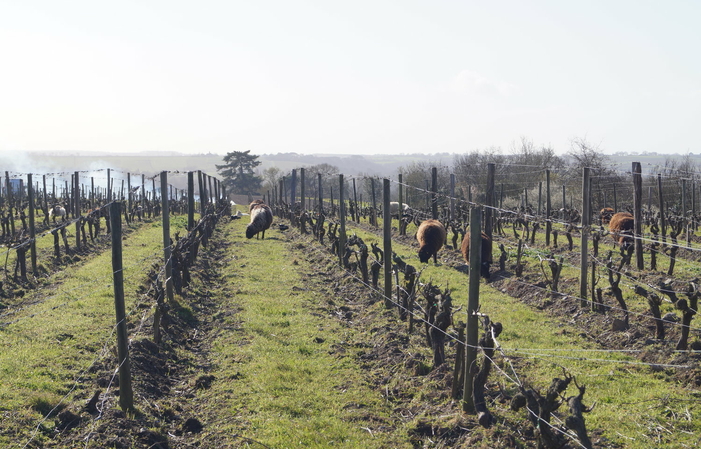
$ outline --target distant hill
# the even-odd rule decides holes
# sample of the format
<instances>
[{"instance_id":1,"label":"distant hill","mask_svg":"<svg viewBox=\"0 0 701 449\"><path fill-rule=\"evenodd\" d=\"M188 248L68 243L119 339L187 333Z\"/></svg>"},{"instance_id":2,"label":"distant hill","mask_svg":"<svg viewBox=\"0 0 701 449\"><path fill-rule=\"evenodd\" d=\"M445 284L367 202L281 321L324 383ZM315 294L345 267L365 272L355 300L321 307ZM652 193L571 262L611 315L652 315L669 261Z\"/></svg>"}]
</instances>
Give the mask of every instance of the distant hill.
<instances>
[{"instance_id":1,"label":"distant hill","mask_svg":"<svg viewBox=\"0 0 701 449\"><path fill-rule=\"evenodd\" d=\"M28 173L40 174L51 173L59 177L69 176L75 171L82 171L84 176L108 168L112 169L115 177L128 174L139 175L144 174L149 179L164 170L173 173L169 178L176 187L185 188L185 172L200 170L211 176L219 176L215 165L223 163L223 155L209 153L205 154L159 153L155 152L136 154L131 153L115 154L95 152L91 153L20 153L10 158L0 158L0 168L20 175ZM455 154L445 153L425 154L375 155L349 155L279 153L259 155L261 171L269 167L276 167L285 173L295 169L325 163L338 167L340 172L349 176L362 174L382 176L392 176L398 173L399 168L414 162L430 162L440 165L452 165ZM624 171L630 170L632 161L641 162L644 173L656 173L656 166L664 165L666 158L679 159L684 156L677 154L667 155L655 153L617 153L608 155L617 168ZM701 154L692 154L692 159L701 168Z\"/></svg>"}]
</instances>

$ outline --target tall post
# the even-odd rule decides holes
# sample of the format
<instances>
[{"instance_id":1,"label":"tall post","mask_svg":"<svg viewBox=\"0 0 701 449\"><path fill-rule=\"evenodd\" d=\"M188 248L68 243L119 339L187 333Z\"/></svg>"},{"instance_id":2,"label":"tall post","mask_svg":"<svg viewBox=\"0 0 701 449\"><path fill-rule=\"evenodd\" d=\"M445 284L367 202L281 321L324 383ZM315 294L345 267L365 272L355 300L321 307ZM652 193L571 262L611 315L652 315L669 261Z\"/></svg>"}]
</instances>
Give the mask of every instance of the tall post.
<instances>
[{"instance_id":1,"label":"tall post","mask_svg":"<svg viewBox=\"0 0 701 449\"><path fill-rule=\"evenodd\" d=\"M294 206L296 201L296 191L297 177L297 173L296 169L292 169L291 183L291 187L290 204L292 209L294 210Z\"/></svg>"},{"instance_id":2,"label":"tall post","mask_svg":"<svg viewBox=\"0 0 701 449\"><path fill-rule=\"evenodd\" d=\"M492 251L493 223L494 206L495 194L494 196L495 188L495 163L489 163L488 167L486 193L486 206L484 213L484 231L489 238L487 240L488 252L490 255Z\"/></svg>"},{"instance_id":3,"label":"tall post","mask_svg":"<svg viewBox=\"0 0 701 449\"><path fill-rule=\"evenodd\" d=\"M479 322L477 314L479 308L479 291L481 256L481 247L482 243L481 232L482 210L475 206L471 211L470 220L470 255L469 276L466 337L463 400L463 411L470 413L475 413L475 406L473 398L473 382L476 369L472 366L476 363L477 353Z\"/></svg>"},{"instance_id":4,"label":"tall post","mask_svg":"<svg viewBox=\"0 0 701 449\"><path fill-rule=\"evenodd\" d=\"M401 231L404 228L401 224L402 217L403 213L403 205L404 203L403 194L402 173L398 174L398 191L399 213L399 225L398 227L400 230L400 235L404 235Z\"/></svg>"},{"instance_id":5,"label":"tall post","mask_svg":"<svg viewBox=\"0 0 701 449\"><path fill-rule=\"evenodd\" d=\"M305 209L305 170L304 168L300 168L300 190L301 206L301 210L304 211Z\"/></svg>"},{"instance_id":6,"label":"tall post","mask_svg":"<svg viewBox=\"0 0 701 449\"><path fill-rule=\"evenodd\" d=\"M205 217L206 213L205 195L203 181L202 173L199 169L197 172L198 178L198 189L200 201L200 216L201 218Z\"/></svg>"},{"instance_id":7,"label":"tall post","mask_svg":"<svg viewBox=\"0 0 701 449\"><path fill-rule=\"evenodd\" d=\"M581 265L580 288L580 299L582 307L586 307L588 293L587 289L588 257L588 238L591 215L589 198L590 194L590 167L583 167L582 194L582 207L581 224L582 228L581 235Z\"/></svg>"},{"instance_id":8,"label":"tall post","mask_svg":"<svg viewBox=\"0 0 701 449\"><path fill-rule=\"evenodd\" d=\"M322 178L322 174L318 172L318 183L319 213L323 215L323 196L322 185L323 187Z\"/></svg>"},{"instance_id":9,"label":"tall post","mask_svg":"<svg viewBox=\"0 0 701 449\"><path fill-rule=\"evenodd\" d=\"M636 256L636 260L637 268L641 271L644 267L642 233L642 183L641 166L640 162L633 162L632 167L634 190L634 248Z\"/></svg>"},{"instance_id":10,"label":"tall post","mask_svg":"<svg viewBox=\"0 0 701 449\"><path fill-rule=\"evenodd\" d=\"M438 220L438 215L437 192L437 168L432 166L431 175L431 210L433 220Z\"/></svg>"},{"instance_id":11,"label":"tall post","mask_svg":"<svg viewBox=\"0 0 701 449\"><path fill-rule=\"evenodd\" d=\"M542 181L539 182L538 192L538 196L537 213L538 218L541 214L542 194Z\"/></svg>"},{"instance_id":12,"label":"tall post","mask_svg":"<svg viewBox=\"0 0 701 449\"><path fill-rule=\"evenodd\" d=\"M170 303L174 302L172 279L172 252L170 235L169 212L169 200L167 192L168 190L167 171L163 171L160 175L161 185L162 217L163 233L164 255L165 263L165 280L167 297Z\"/></svg>"},{"instance_id":13,"label":"tall post","mask_svg":"<svg viewBox=\"0 0 701 449\"><path fill-rule=\"evenodd\" d=\"M109 204L112 200L111 176L111 169L107 167L107 201ZM54 192L54 197L55 195L55 190Z\"/></svg>"},{"instance_id":14,"label":"tall post","mask_svg":"<svg viewBox=\"0 0 701 449\"><path fill-rule=\"evenodd\" d=\"M681 199L682 209L682 215L685 220L687 215L686 206L686 179L682 179L682 195Z\"/></svg>"},{"instance_id":15,"label":"tall post","mask_svg":"<svg viewBox=\"0 0 701 449\"><path fill-rule=\"evenodd\" d=\"M564 183L562 186L562 210L567 209L566 200L566 186Z\"/></svg>"},{"instance_id":16,"label":"tall post","mask_svg":"<svg viewBox=\"0 0 701 449\"><path fill-rule=\"evenodd\" d=\"M692 189L691 187L692 195L692 215L693 229L695 230L697 229L696 214L696 185L695 181L692 181Z\"/></svg>"},{"instance_id":17,"label":"tall post","mask_svg":"<svg viewBox=\"0 0 701 449\"><path fill-rule=\"evenodd\" d=\"M187 228L189 232L193 230L195 226L194 214L195 210L194 195L194 174L191 170L188 173L188 220L188 226Z\"/></svg>"},{"instance_id":18,"label":"tall post","mask_svg":"<svg viewBox=\"0 0 701 449\"><path fill-rule=\"evenodd\" d=\"M658 186L659 207L660 221L660 225L662 237L662 241L666 243L666 226L664 206L662 187L662 178L661 174L658 174L657 182Z\"/></svg>"},{"instance_id":19,"label":"tall post","mask_svg":"<svg viewBox=\"0 0 701 449\"><path fill-rule=\"evenodd\" d=\"M286 201L286 194L282 192L285 188L285 177L283 176L279 181L279 189L278 200L281 205Z\"/></svg>"},{"instance_id":20,"label":"tall post","mask_svg":"<svg viewBox=\"0 0 701 449\"><path fill-rule=\"evenodd\" d=\"M73 190L74 206L74 217L76 220L76 248L80 250L81 222L80 224L81 209L80 211L81 206L80 189L79 172L75 171L73 176L74 180Z\"/></svg>"},{"instance_id":21,"label":"tall post","mask_svg":"<svg viewBox=\"0 0 701 449\"><path fill-rule=\"evenodd\" d=\"M43 189L43 209L44 211L48 211L48 196L46 180L46 175L42 175ZM45 220L48 221L48 217L46 217Z\"/></svg>"},{"instance_id":22,"label":"tall post","mask_svg":"<svg viewBox=\"0 0 701 449\"><path fill-rule=\"evenodd\" d=\"M371 183L372 205L372 213L371 217L373 226L377 227L377 219L376 221L377 208L374 178L370 178Z\"/></svg>"},{"instance_id":23,"label":"tall post","mask_svg":"<svg viewBox=\"0 0 701 449\"><path fill-rule=\"evenodd\" d=\"M503 209L503 205L504 189L504 184L502 183L500 183L500 191L499 202L499 206L498 204L499 209Z\"/></svg>"},{"instance_id":24,"label":"tall post","mask_svg":"<svg viewBox=\"0 0 701 449\"><path fill-rule=\"evenodd\" d=\"M356 182L355 178L353 178L353 191L354 211L355 217L354 215L354 220L358 223L360 222L359 213L359 206L358 199L357 195Z\"/></svg>"},{"instance_id":25,"label":"tall post","mask_svg":"<svg viewBox=\"0 0 701 449\"><path fill-rule=\"evenodd\" d=\"M113 281L115 300L116 323L118 350L119 372L119 397L120 407L125 411L133 409L133 393L131 381L131 377L130 362L128 348L128 340L124 299L123 271L122 258L122 239L121 208L122 204L119 202L113 202L110 206L111 236L112 250Z\"/></svg>"},{"instance_id":26,"label":"tall post","mask_svg":"<svg viewBox=\"0 0 701 449\"><path fill-rule=\"evenodd\" d=\"M392 264L391 225L390 196L390 183L389 179L383 179L383 214L384 258L384 284L385 306L390 309L393 305L392 298Z\"/></svg>"},{"instance_id":27,"label":"tall post","mask_svg":"<svg viewBox=\"0 0 701 449\"><path fill-rule=\"evenodd\" d=\"M27 174L27 185L29 208L29 224L30 250L31 266L34 276L38 276L37 269L37 258L35 236L36 235L35 228L35 218L34 195L34 188L32 178L32 174Z\"/></svg>"},{"instance_id":28,"label":"tall post","mask_svg":"<svg viewBox=\"0 0 701 449\"><path fill-rule=\"evenodd\" d=\"M145 197L146 197L145 192L145 176L143 173L141 176L141 197L140 201L141 207L141 215L143 218L146 210Z\"/></svg>"},{"instance_id":29,"label":"tall post","mask_svg":"<svg viewBox=\"0 0 701 449\"><path fill-rule=\"evenodd\" d=\"M550 171L548 168L546 171L546 246L550 246L550 236L552 231L551 212L551 201L550 178Z\"/></svg>"},{"instance_id":30,"label":"tall post","mask_svg":"<svg viewBox=\"0 0 701 449\"><path fill-rule=\"evenodd\" d=\"M339 244L339 256L340 266L344 268L343 260L344 258L346 242L345 215L344 186L344 177L342 173L339 176L340 189L339 190L339 207L340 221Z\"/></svg>"},{"instance_id":31,"label":"tall post","mask_svg":"<svg viewBox=\"0 0 701 449\"><path fill-rule=\"evenodd\" d=\"M95 194L94 177L91 176L90 181L91 179L91 188L90 193L89 206L91 210L96 207L95 206Z\"/></svg>"},{"instance_id":32,"label":"tall post","mask_svg":"<svg viewBox=\"0 0 701 449\"><path fill-rule=\"evenodd\" d=\"M13 199L13 194L10 181L9 175L9 171L5 171L6 181L6 189L8 206L8 210L11 227L13 237L15 235L15 231L14 216L13 208L14 204Z\"/></svg>"},{"instance_id":33,"label":"tall post","mask_svg":"<svg viewBox=\"0 0 701 449\"><path fill-rule=\"evenodd\" d=\"M614 211L614 212L618 212L619 211L618 207L617 198L617 187L615 183L613 185L613 201L614 207L613 205Z\"/></svg>"},{"instance_id":34,"label":"tall post","mask_svg":"<svg viewBox=\"0 0 701 449\"><path fill-rule=\"evenodd\" d=\"M450 218L451 220L455 220L455 174L451 173L450 176ZM400 204L400 211L401 209L401 202Z\"/></svg>"},{"instance_id":35,"label":"tall post","mask_svg":"<svg viewBox=\"0 0 701 449\"><path fill-rule=\"evenodd\" d=\"M127 209L130 214L133 210L133 196L131 182L131 176L129 172L127 172L127 202L128 204Z\"/></svg>"}]
</instances>

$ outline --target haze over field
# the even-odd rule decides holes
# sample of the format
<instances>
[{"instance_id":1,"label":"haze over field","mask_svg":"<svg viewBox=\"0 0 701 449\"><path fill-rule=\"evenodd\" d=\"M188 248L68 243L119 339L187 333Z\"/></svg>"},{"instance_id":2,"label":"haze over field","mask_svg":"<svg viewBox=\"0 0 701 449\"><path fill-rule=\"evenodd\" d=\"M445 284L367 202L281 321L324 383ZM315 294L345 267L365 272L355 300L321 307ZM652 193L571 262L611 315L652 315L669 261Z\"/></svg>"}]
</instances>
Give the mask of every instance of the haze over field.
<instances>
[{"instance_id":1,"label":"haze over field","mask_svg":"<svg viewBox=\"0 0 701 449\"><path fill-rule=\"evenodd\" d=\"M701 153L701 136L694 130L701 117L701 34L698 30L701 3L676 0L666 2L610 1L598 0L580 3L551 1L384 1L330 2L298 1L106 2L32 0L3 3L0 23L0 159L12 159L20 151L108 151L115 152L170 151L194 154L252 150L253 155L284 152L362 155L461 152L500 146L505 152L523 136L566 154L572 138L586 138L608 153L623 151L674 153Z\"/></svg>"}]
</instances>

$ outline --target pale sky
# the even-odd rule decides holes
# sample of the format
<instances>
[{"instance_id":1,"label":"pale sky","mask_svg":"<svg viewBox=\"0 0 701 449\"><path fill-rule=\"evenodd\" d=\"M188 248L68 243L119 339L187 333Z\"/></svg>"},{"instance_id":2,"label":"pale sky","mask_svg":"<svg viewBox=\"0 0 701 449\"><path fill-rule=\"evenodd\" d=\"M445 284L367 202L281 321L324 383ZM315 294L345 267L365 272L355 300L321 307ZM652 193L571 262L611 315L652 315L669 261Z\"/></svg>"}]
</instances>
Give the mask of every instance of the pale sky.
<instances>
[{"instance_id":1,"label":"pale sky","mask_svg":"<svg viewBox=\"0 0 701 449\"><path fill-rule=\"evenodd\" d=\"M458 153L498 146L506 153L522 137L567 153L572 138L585 138L607 152L701 153L701 1L471 1L364 1L251 0L247 1L76 1L0 0L0 157L7 157L22 151L176 151L186 153L221 153L249 150L255 154L286 152L338 154Z\"/></svg>"}]
</instances>

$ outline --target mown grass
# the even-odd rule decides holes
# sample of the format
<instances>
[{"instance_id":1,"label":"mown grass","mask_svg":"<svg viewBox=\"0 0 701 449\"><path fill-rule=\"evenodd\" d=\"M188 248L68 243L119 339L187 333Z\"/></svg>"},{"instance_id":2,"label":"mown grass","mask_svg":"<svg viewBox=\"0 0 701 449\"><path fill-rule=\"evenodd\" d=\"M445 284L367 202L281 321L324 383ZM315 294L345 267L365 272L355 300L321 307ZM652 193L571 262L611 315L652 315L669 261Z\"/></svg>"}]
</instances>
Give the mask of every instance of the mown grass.
<instances>
[{"instance_id":1,"label":"mown grass","mask_svg":"<svg viewBox=\"0 0 701 449\"><path fill-rule=\"evenodd\" d=\"M241 310L226 323L235 328L235 332L221 335L214 348L217 377L229 380L215 383L202 399L219 403L218 421L207 426L223 440L238 435L241 442L257 441L269 447L302 448L365 448L410 447L404 438L397 438L390 433L369 434L363 423L369 419L389 422L391 410L378 394L366 385L361 371L351 358L334 355L334 346L352 338L347 334L357 331L342 327L336 319L314 312L317 302L326 300L315 293L315 279L301 276L309 268L301 248L293 252L279 234L269 229L264 240L245 240L243 232L245 223L237 224L234 239L241 241L231 248L227 286L233 293L231 305Z\"/></svg>"},{"instance_id":2,"label":"mown grass","mask_svg":"<svg viewBox=\"0 0 701 449\"><path fill-rule=\"evenodd\" d=\"M507 391L516 392L516 375L529 385L544 391L555 377L563 377L564 370L576 376L577 384L587 386L584 404L597 406L585 416L589 430L600 429L607 439L629 448L647 448L652 446L661 448L691 447L699 442L701 431L700 407L701 391L687 389L675 383L672 368L648 366L621 352L600 352L595 344L579 335L573 324L546 316L542 313L482 282L480 289L480 310L505 326L499 340L509 356L515 358L516 374L511 372L508 364L501 362L505 372L492 375ZM392 248L402 259L422 270L421 281L450 287L454 305L466 308L468 292L468 276L446 264L420 264L417 255L418 244L412 247L393 241ZM382 239L377 235L352 226L347 227L349 233L357 233L369 245L374 242L382 245ZM572 385L566 394L575 396L576 392ZM513 416L506 408L498 412ZM457 315L457 320L466 321L464 317ZM578 277L578 271L572 275Z\"/></svg>"},{"instance_id":3,"label":"mown grass","mask_svg":"<svg viewBox=\"0 0 701 449\"><path fill-rule=\"evenodd\" d=\"M84 383L91 376L86 370L102 358L112 356L116 345L114 295L111 250L106 250L67 267L44 281L45 285L37 290L28 290L22 302L29 305L20 309L5 309L13 312L3 317L4 326L0 327L0 347L4 348L0 355L0 409L4 416L0 433L0 446L17 444L15 432L21 435L36 425L53 410L55 414L71 402L74 396L83 393ZM146 274L155 261L163 259L162 226L158 220L151 223L133 225L133 230L123 244L124 290L128 321L136 321L141 318L133 313L143 296L136 292L146 280ZM186 217L171 218L172 231L186 227ZM45 427L52 424L47 420Z\"/></svg>"}]
</instances>

